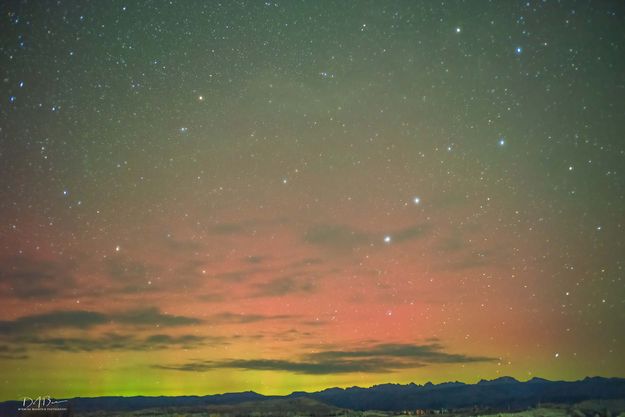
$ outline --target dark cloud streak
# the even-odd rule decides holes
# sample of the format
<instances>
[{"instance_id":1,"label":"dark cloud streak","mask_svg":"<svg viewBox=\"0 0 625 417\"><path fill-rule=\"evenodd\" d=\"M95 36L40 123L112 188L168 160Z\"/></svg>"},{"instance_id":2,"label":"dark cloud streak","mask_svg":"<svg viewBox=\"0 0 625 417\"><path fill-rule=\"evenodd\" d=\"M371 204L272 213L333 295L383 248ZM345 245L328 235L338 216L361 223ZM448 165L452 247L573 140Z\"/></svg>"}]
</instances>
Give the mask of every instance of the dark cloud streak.
<instances>
[{"instance_id":1,"label":"dark cloud streak","mask_svg":"<svg viewBox=\"0 0 625 417\"><path fill-rule=\"evenodd\" d=\"M281 371L313 375L348 373L360 372L365 373L384 373L391 372L401 369L410 369L440 363L459 364L485 362L490 362L497 359L492 357L450 353L446 352L441 344L434 342L422 345L406 344L376 344L364 349L348 350L335 350L323 351L306 355L298 361L275 359L234 359L219 361L197 361L179 365L154 365L160 369L196 372L204 372L212 369L227 368L250 370Z\"/></svg>"}]
</instances>

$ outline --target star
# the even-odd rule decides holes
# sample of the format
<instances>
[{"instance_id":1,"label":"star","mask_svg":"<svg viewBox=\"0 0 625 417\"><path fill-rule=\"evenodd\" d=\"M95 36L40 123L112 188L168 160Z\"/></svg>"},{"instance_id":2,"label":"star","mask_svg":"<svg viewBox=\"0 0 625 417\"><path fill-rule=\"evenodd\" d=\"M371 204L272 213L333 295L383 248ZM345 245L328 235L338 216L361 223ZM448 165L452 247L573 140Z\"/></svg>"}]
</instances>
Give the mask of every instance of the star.
<instances>
[{"instance_id":1,"label":"star","mask_svg":"<svg viewBox=\"0 0 625 417\"><path fill-rule=\"evenodd\" d=\"M389 243L390 243L392 239L391 236L388 235L384 237L384 242L388 244Z\"/></svg>"},{"instance_id":2,"label":"star","mask_svg":"<svg viewBox=\"0 0 625 417\"><path fill-rule=\"evenodd\" d=\"M413 201L415 205L416 205L420 204L421 200L420 197L414 197Z\"/></svg>"},{"instance_id":3,"label":"star","mask_svg":"<svg viewBox=\"0 0 625 417\"><path fill-rule=\"evenodd\" d=\"M515 53L517 56L522 54L523 50L524 49L520 46L517 46L515 49Z\"/></svg>"},{"instance_id":4,"label":"star","mask_svg":"<svg viewBox=\"0 0 625 417\"><path fill-rule=\"evenodd\" d=\"M505 139L502 137L501 137L498 142L499 146L504 146L505 144Z\"/></svg>"},{"instance_id":5,"label":"star","mask_svg":"<svg viewBox=\"0 0 625 417\"><path fill-rule=\"evenodd\" d=\"M455 30L456 33L461 33L461 29L460 27L456 27Z\"/></svg>"},{"instance_id":6,"label":"star","mask_svg":"<svg viewBox=\"0 0 625 417\"><path fill-rule=\"evenodd\" d=\"M121 248L118 244L115 248L115 250L116 252L120 252Z\"/></svg>"}]
</instances>

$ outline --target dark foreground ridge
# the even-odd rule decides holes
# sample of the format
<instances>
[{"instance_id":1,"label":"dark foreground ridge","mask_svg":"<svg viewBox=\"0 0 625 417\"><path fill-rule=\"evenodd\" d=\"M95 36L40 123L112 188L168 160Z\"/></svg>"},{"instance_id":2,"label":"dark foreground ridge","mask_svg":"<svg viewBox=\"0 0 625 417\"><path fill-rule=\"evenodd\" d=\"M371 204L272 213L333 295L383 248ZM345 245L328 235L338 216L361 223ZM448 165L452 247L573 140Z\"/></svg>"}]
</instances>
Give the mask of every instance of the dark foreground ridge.
<instances>
[{"instance_id":1,"label":"dark foreground ridge","mask_svg":"<svg viewBox=\"0 0 625 417\"><path fill-rule=\"evenodd\" d=\"M252 402L256 404L267 402L268 406L278 400L283 400L282 404L291 404L295 407L305 404L328 408L322 415L332 415L331 409L374 410L394 411L428 409L456 409L469 407L503 409L519 409L545 403L572 404L587 400L625 399L625 378L588 377L578 381L550 381L536 377L523 383L509 376L488 381L483 380L476 384L467 384L459 382L450 382L438 384L427 383L423 385L409 384L383 384L367 388L353 387L345 389L341 388L331 388L314 393L297 392L284 396L265 396L251 391L235 393L201 396L115 397L78 398L70 399L67 403L75 414L96 411L131 411L155 408L195 407L241 405ZM0 416L9 416L16 415L16 409L22 405L20 400L0 403Z\"/></svg>"}]
</instances>

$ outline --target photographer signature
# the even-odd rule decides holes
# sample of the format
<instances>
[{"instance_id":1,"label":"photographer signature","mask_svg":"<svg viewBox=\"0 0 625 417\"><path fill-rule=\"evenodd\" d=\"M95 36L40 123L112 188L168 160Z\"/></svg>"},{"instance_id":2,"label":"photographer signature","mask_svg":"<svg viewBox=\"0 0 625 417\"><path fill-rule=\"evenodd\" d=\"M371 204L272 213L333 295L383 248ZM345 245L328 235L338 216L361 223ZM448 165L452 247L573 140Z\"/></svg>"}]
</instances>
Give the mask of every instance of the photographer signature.
<instances>
[{"instance_id":1,"label":"photographer signature","mask_svg":"<svg viewBox=\"0 0 625 417\"><path fill-rule=\"evenodd\" d=\"M56 404L64 403L69 400L54 400L49 396L39 396L35 398L28 397L24 397L22 407L26 409L33 408L46 408Z\"/></svg>"}]
</instances>

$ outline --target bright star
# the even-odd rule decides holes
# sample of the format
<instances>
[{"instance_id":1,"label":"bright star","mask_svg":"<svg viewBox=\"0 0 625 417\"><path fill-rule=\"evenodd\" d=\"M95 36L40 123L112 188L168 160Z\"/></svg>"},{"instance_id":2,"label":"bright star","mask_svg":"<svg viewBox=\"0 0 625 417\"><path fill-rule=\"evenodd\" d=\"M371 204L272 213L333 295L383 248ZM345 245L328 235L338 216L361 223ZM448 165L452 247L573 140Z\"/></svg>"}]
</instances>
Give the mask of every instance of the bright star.
<instances>
[{"instance_id":1,"label":"bright star","mask_svg":"<svg viewBox=\"0 0 625 417\"><path fill-rule=\"evenodd\" d=\"M416 203L417 205L420 204L420 197L414 197L413 201L415 205Z\"/></svg>"},{"instance_id":2,"label":"bright star","mask_svg":"<svg viewBox=\"0 0 625 417\"><path fill-rule=\"evenodd\" d=\"M455 30L456 33L461 33L461 29L460 27L456 27Z\"/></svg>"},{"instance_id":3,"label":"bright star","mask_svg":"<svg viewBox=\"0 0 625 417\"><path fill-rule=\"evenodd\" d=\"M520 55L523 51L523 48L521 46L517 46L515 49L515 53L516 55Z\"/></svg>"},{"instance_id":4,"label":"bright star","mask_svg":"<svg viewBox=\"0 0 625 417\"><path fill-rule=\"evenodd\" d=\"M504 146L505 144L505 140L503 137L499 139L498 143L500 146Z\"/></svg>"},{"instance_id":5,"label":"bright star","mask_svg":"<svg viewBox=\"0 0 625 417\"><path fill-rule=\"evenodd\" d=\"M389 243L391 242L391 236L388 236L388 235L384 237L384 242L388 244Z\"/></svg>"}]
</instances>

